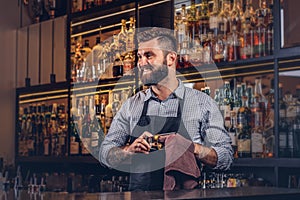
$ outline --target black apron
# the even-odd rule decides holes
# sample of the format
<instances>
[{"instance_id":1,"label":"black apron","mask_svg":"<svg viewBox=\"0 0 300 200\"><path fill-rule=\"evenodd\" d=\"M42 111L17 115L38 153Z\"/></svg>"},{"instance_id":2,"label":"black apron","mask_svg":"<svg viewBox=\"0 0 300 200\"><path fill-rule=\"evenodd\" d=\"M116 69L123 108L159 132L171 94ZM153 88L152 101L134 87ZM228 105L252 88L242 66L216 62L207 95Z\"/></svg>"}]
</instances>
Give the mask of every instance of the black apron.
<instances>
[{"instance_id":1,"label":"black apron","mask_svg":"<svg viewBox=\"0 0 300 200\"><path fill-rule=\"evenodd\" d=\"M131 164L131 170L129 184L129 190L140 190L144 191L155 190L162 190L163 188L164 177L165 157L165 152L164 147L163 149L152 152L148 154L137 153L132 157ZM152 133L153 135L158 134L168 133L175 132L180 134L184 137L190 140L188 133L181 119L182 115L182 110L184 102L184 98L179 100L177 115L176 117L147 116L147 113L149 101L152 97L149 100L145 101L143 107L142 114L137 124L134 128L130 137L130 144L137 138L145 131Z\"/></svg>"}]
</instances>

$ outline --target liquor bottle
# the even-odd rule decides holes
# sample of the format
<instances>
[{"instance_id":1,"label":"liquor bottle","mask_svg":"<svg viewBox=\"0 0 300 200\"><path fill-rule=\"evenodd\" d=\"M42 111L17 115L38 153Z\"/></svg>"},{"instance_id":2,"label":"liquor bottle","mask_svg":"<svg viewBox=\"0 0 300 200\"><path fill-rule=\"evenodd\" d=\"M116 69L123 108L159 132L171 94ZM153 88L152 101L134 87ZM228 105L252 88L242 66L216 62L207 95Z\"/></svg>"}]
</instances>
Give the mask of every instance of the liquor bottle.
<instances>
[{"instance_id":1,"label":"liquor bottle","mask_svg":"<svg viewBox=\"0 0 300 200\"><path fill-rule=\"evenodd\" d=\"M107 100L105 96L104 95L101 99L101 103L100 114L102 125L102 127L105 127L105 109L107 105Z\"/></svg>"},{"instance_id":2,"label":"liquor bottle","mask_svg":"<svg viewBox=\"0 0 300 200\"><path fill-rule=\"evenodd\" d=\"M230 111L230 127L228 131L229 135L231 138L231 145L233 149L234 153L234 158L237 158L238 156L237 138L237 134L236 123L237 123L236 114L234 111Z\"/></svg>"},{"instance_id":3,"label":"liquor bottle","mask_svg":"<svg viewBox=\"0 0 300 200\"><path fill-rule=\"evenodd\" d=\"M71 156L75 156L80 154L80 138L78 132L78 128L76 123L74 119L72 118L71 117L70 124L71 135L70 138L70 145L69 149L70 153Z\"/></svg>"},{"instance_id":4,"label":"liquor bottle","mask_svg":"<svg viewBox=\"0 0 300 200\"><path fill-rule=\"evenodd\" d=\"M249 84L248 83L246 92L248 99L248 104L246 104L250 107L248 108L251 108L254 102L255 96L253 92L253 88L251 84Z\"/></svg>"},{"instance_id":5,"label":"liquor bottle","mask_svg":"<svg viewBox=\"0 0 300 200\"><path fill-rule=\"evenodd\" d=\"M88 155L90 152L91 133L90 130L91 117L89 111L89 98L90 97L86 96L84 98L84 116L82 122L82 128L81 145L81 155Z\"/></svg>"},{"instance_id":6,"label":"liquor bottle","mask_svg":"<svg viewBox=\"0 0 300 200\"><path fill-rule=\"evenodd\" d=\"M209 11L208 0L203 0L200 8L199 24L200 30L199 29L200 33L201 34L208 34L208 33L210 29L209 25L210 15ZM215 26L217 26L216 24Z\"/></svg>"},{"instance_id":7,"label":"liquor bottle","mask_svg":"<svg viewBox=\"0 0 300 200\"><path fill-rule=\"evenodd\" d=\"M84 58L85 58L91 53L92 49L90 47L90 43L88 39L85 39L84 42L84 44L81 50L79 51L81 51Z\"/></svg>"},{"instance_id":8,"label":"liquor bottle","mask_svg":"<svg viewBox=\"0 0 300 200\"><path fill-rule=\"evenodd\" d=\"M135 29L135 21L133 17L130 17L130 23L129 28L127 32L127 36L126 51L129 52L133 52L135 47L134 41Z\"/></svg>"},{"instance_id":9,"label":"liquor bottle","mask_svg":"<svg viewBox=\"0 0 300 200\"><path fill-rule=\"evenodd\" d=\"M241 30L241 15L240 17L241 11L239 9L238 4L238 0L234 0L232 9L230 13L231 21L230 20L231 27L232 29L234 25L235 27L235 29L239 34Z\"/></svg>"},{"instance_id":10,"label":"liquor bottle","mask_svg":"<svg viewBox=\"0 0 300 200\"><path fill-rule=\"evenodd\" d=\"M189 41L193 44L194 41L197 36L198 38L198 29L196 16L197 12L195 4L195 0L191 0L190 12L188 16L188 35L191 41ZM201 28L201 23L200 26Z\"/></svg>"},{"instance_id":11,"label":"liquor bottle","mask_svg":"<svg viewBox=\"0 0 300 200\"><path fill-rule=\"evenodd\" d=\"M58 114L59 128L58 135L59 151L59 155L62 156L66 156L67 154L67 137L68 127L67 123L68 119L64 103L62 103L59 105Z\"/></svg>"},{"instance_id":12,"label":"liquor bottle","mask_svg":"<svg viewBox=\"0 0 300 200\"><path fill-rule=\"evenodd\" d=\"M183 4L181 6L181 12L178 13L176 19L176 25L175 25L177 28L177 35L176 33L177 38L176 38L178 43L177 44L177 51L180 52L181 50L182 43L185 41L187 41L188 36L187 31L188 33L187 22L187 17L186 6L187 5Z\"/></svg>"},{"instance_id":13,"label":"liquor bottle","mask_svg":"<svg viewBox=\"0 0 300 200\"><path fill-rule=\"evenodd\" d=\"M242 88L241 84L237 84L236 87L236 91L234 97L234 104L232 110L236 112L234 113L238 113L239 108L242 106Z\"/></svg>"},{"instance_id":14,"label":"liquor bottle","mask_svg":"<svg viewBox=\"0 0 300 200\"><path fill-rule=\"evenodd\" d=\"M127 51L125 55L123 61L123 76L130 76L134 74L134 71L133 71L135 59L133 54L132 51Z\"/></svg>"},{"instance_id":15,"label":"liquor bottle","mask_svg":"<svg viewBox=\"0 0 300 200\"><path fill-rule=\"evenodd\" d=\"M29 107L29 114L27 116L26 126L27 130L27 144L28 154L29 156L33 156L35 155L35 151L36 139L34 134L35 120L35 114L33 108L35 106L31 105Z\"/></svg>"},{"instance_id":16,"label":"liquor bottle","mask_svg":"<svg viewBox=\"0 0 300 200\"><path fill-rule=\"evenodd\" d=\"M28 152L26 140L26 123L28 111L27 107L24 108L24 110L22 107L19 108L20 126L18 141L18 155L21 156L28 156Z\"/></svg>"},{"instance_id":17,"label":"liquor bottle","mask_svg":"<svg viewBox=\"0 0 300 200\"><path fill-rule=\"evenodd\" d=\"M228 8L228 3L230 6L230 2L226 0L223 0L222 3L221 11L220 11L219 15L219 19L218 28L220 32L220 34L227 35L227 34L229 31L230 22L228 20L229 13Z\"/></svg>"},{"instance_id":18,"label":"liquor bottle","mask_svg":"<svg viewBox=\"0 0 300 200\"><path fill-rule=\"evenodd\" d=\"M101 32L97 38L96 36L96 45L93 47L92 52L92 81L94 81L98 80L98 79L104 71L104 69L102 69L98 59L103 50L101 43L101 36L100 38Z\"/></svg>"},{"instance_id":19,"label":"liquor bottle","mask_svg":"<svg viewBox=\"0 0 300 200\"><path fill-rule=\"evenodd\" d=\"M209 97L211 93L211 91L210 87L206 85L204 88L204 91Z\"/></svg>"},{"instance_id":20,"label":"liquor bottle","mask_svg":"<svg viewBox=\"0 0 300 200\"><path fill-rule=\"evenodd\" d=\"M37 106L37 136L36 141L37 139L37 151L36 149L37 155L43 155L43 138L44 132L43 134L44 128L43 129L44 123L43 125L44 117L44 106L41 106L43 105L39 103Z\"/></svg>"},{"instance_id":21,"label":"liquor bottle","mask_svg":"<svg viewBox=\"0 0 300 200\"><path fill-rule=\"evenodd\" d=\"M270 13L269 14L267 18L268 20L266 24L267 24L266 31L265 47L266 55L273 55L273 51L274 47L273 38L274 31L273 24L273 19L274 19L272 14L272 10L268 12Z\"/></svg>"},{"instance_id":22,"label":"liquor bottle","mask_svg":"<svg viewBox=\"0 0 300 200\"><path fill-rule=\"evenodd\" d=\"M192 66L201 66L201 65L203 62L203 47L200 45L200 41L198 37L196 38L195 38L193 46L190 51L189 59Z\"/></svg>"},{"instance_id":23,"label":"liquor bottle","mask_svg":"<svg viewBox=\"0 0 300 200\"><path fill-rule=\"evenodd\" d=\"M254 103L253 103L251 108L252 113L253 125L251 136L251 143L252 157L255 158L260 158L264 157L264 148L265 144L263 124L263 116L262 111L259 105L259 99L257 95L258 94L255 94Z\"/></svg>"},{"instance_id":24,"label":"liquor bottle","mask_svg":"<svg viewBox=\"0 0 300 200\"><path fill-rule=\"evenodd\" d=\"M107 133L112 121L113 117L112 105L113 103L113 93L110 89L108 96L108 103L106 107L105 108L105 134Z\"/></svg>"},{"instance_id":25,"label":"liquor bottle","mask_svg":"<svg viewBox=\"0 0 300 200\"><path fill-rule=\"evenodd\" d=\"M228 35L228 61L236 61L240 59L240 47L241 47L239 34L237 30L238 23L235 19L232 23L231 30L232 30Z\"/></svg>"},{"instance_id":26,"label":"liquor bottle","mask_svg":"<svg viewBox=\"0 0 300 200\"><path fill-rule=\"evenodd\" d=\"M118 53L118 55L121 55L119 48L119 44L118 35L114 34L113 37L113 41L110 45L108 50L109 56L109 61L112 62L116 59Z\"/></svg>"},{"instance_id":27,"label":"liquor bottle","mask_svg":"<svg viewBox=\"0 0 300 200\"><path fill-rule=\"evenodd\" d=\"M50 156L51 150L51 134L51 125L50 123L51 119L51 115L50 108L52 107L45 105L45 113L44 124L45 128L43 138L43 155L46 156Z\"/></svg>"},{"instance_id":28,"label":"liquor bottle","mask_svg":"<svg viewBox=\"0 0 300 200\"><path fill-rule=\"evenodd\" d=\"M227 39L227 35L229 28L229 22L227 16L228 18L229 14L228 12L225 12L225 8L228 3L229 2L222 1L222 7L218 17L219 18L218 25L219 34L218 35L218 39L216 43L218 46L215 47L216 51L215 58L218 62L224 61L224 62L228 61L228 50ZM217 54L217 58L216 56Z\"/></svg>"},{"instance_id":29,"label":"liquor bottle","mask_svg":"<svg viewBox=\"0 0 300 200\"><path fill-rule=\"evenodd\" d=\"M293 152L294 157L299 158L300 158L300 117L299 114L294 122L293 126L294 136L294 141L293 145L294 149L294 154Z\"/></svg>"},{"instance_id":30,"label":"liquor bottle","mask_svg":"<svg viewBox=\"0 0 300 200\"><path fill-rule=\"evenodd\" d=\"M240 55L241 59L246 59L253 58L253 39L254 37L253 30L250 24L250 18L247 18L247 21L244 21L242 24L240 40L241 42L241 51Z\"/></svg>"},{"instance_id":31,"label":"liquor bottle","mask_svg":"<svg viewBox=\"0 0 300 200\"><path fill-rule=\"evenodd\" d=\"M223 112L225 127L229 129L230 127L230 115L232 99L231 98L231 92L230 85L229 81L225 81L224 84L224 91L223 89L224 96L223 103L221 107L221 110L223 110Z\"/></svg>"},{"instance_id":32,"label":"liquor bottle","mask_svg":"<svg viewBox=\"0 0 300 200\"><path fill-rule=\"evenodd\" d=\"M120 54L121 55L126 52L126 46L128 38L126 31L127 31L126 25L126 21L127 20L123 19L121 21L121 30L118 35L118 42Z\"/></svg>"},{"instance_id":33,"label":"liquor bottle","mask_svg":"<svg viewBox=\"0 0 300 200\"><path fill-rule=\"evenodd\" d=\"M215 38L216 37L218 36L218 27L219 29L218 25L219 19L218 13L219 15L219 0L213 0L213 7L212 11L209 16L209 27L211 32L213 32Z\"/></svg>"},{"instance_id":34,"label":"liquor bottle","mask_svg":"<svg viewBox=\"0 0 300 200\"><path fill-rule=\"evenodd\" d=\"M110 58L108 52L110 51L109 49L109 45L107 41L103 46L102 51L99 55L98 57L98 61L100 70L102 73L99 73L99 79L111 78L112 76L112 70L110 66Z\"/></svg>"},{"instance_id":35,"label":"liquor bottle","mask_svg":"<svg viewBox=\"0 0 300 200\"><path fill-rule=\"evenodd\" d=\"M254 56L257 57L265 56L266 55L265 51L265 47L266 31L266 26L264 23L264 18L262 14L259 14L256 26L255 25L254 38Z\"/></svg>"},{"instance_id":36,"label":"liquor bottle","mask_svg":"<svg viewBox=\"0 0 300 200\"><path fill-rule=\"evenodd\" d=\"M288 127L287 142L287 157L292 158L294 157L294 145L295 141L294 132L294 124L293 126L294 122L293 121L289 121L288 123Z\"/></svg>"},{"instance_id":37,"label":"liquor bottle","mask_svg":"<svg viewBox=\"0 0 300 200\"><path fill-rule=\"evenodd\" d=\"M99 136L103 136L102 137L102 140L104 135L103 133L100 135L100 132L102 132L101 123L98 122L96 115L94 101L95 103L93 95L92 97L91 95L89 98L89 110L90 118L91 120L89 124L90 138L90 145L89 149L91 154L97 156L98 156L99 152Z\"/></svg>"},{"instance_id":38,"label":"liquor bottle","mask_svg":"<svg viewBox=\"0 0 300 200\"><path fill-rule=\"evenodd\" d=\"M251 113L250 109L246 106L247 98L247 96L242 96L242 106L239 108L237 116L237 124L238 138L237 142L238 146L238 157L242 157L240 158L247 157L251 157L251 128L249 125L249 124Z\"/></svg>"},{"instance_id":39,"label":"liquor bottle","mask_svg":"<svg viewBox=\"0 0 300 200\"><path fill-rule=\"evenodd\" d=\"M116 57L113 63L113 77L122 77L123 75L123 69L124 65L120 54L116 54Z\"/></svg>"},{"instance_id":40,"label":"liquor bottle","mask_svg":"<svg viewBox=\"0 0 300 200\"><path fill-rule=\"evenodd\" d=\"M219 107L220 103L220 91L217 87L215 90L214 96L214 100L217 104Z\"/></svg>"},{"instance_id":41,"label":"liquor bottle","mask_svg":"<svg viewBox=\"0 0 300 200\"><path fill-rule=\"evenodd\" d=\"M203 45L203 63L206 64L211 64L213 62L212 53L212 43L211 45L212 37L212 33L208 33L207 37L204 42Z\"/></svg>"},{"instance_id":42,"label":"liquor bottle","mask_svg":"<svg viewBox=\"0 0 300 200\"><path fill-rule=\"evenodd\" d=\"M286 119L286 108L287 108L286 104L283 99L282 88L282 83L279 83L279 119L280 117L279 124L279 157L288 157L288 131L289 133L288 123Z\"/></svg>"},{"instance_id":43,"label":"liquor bottle","mask_svg":"<svg viewBox=\"0 0 300 200\"><path fill-rule=\"evenodd\" d=\"M189 55L190 53L188 47L188 40L187 42L186 40L181 43L181 48L180 48L178 64L177 68L187 68L191 66L190 59L190 55Z\"/></svg>"}]
</instances>

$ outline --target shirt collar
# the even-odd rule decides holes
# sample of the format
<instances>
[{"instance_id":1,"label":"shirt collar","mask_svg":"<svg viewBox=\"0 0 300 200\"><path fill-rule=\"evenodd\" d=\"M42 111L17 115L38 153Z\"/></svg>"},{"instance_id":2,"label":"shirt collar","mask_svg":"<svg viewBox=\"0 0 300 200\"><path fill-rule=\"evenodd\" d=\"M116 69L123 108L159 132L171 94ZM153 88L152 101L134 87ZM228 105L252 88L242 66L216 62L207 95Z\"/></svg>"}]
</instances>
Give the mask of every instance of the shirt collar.
<instances>
[{"instance_id":1,"label":"shirt collar","mask_svg":"<svg viewBox=\"0 0 300 200\"><path fill-rule=\"evenodd\" d=\"M171 98L171 96L177 98L175 97L182 99L183 99L184 95L185 86L184 85L180 79L177 79L179 84L178 86L170 96ZM157 99L155 98L157 98L150 87L150 88L145 91L146 95L144 101L146 101L150 99L151 98Z\"/></svg>"}]
</instances>

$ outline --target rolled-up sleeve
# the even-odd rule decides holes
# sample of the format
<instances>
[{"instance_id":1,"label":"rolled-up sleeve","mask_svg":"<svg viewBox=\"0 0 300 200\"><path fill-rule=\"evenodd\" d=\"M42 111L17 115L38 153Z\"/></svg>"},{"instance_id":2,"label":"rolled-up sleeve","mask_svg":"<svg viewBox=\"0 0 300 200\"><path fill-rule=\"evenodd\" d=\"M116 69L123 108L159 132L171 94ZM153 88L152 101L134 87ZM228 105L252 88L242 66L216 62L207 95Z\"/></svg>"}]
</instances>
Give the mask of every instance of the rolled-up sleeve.
<instances>
[{"instance_id":1,"label":"rolled-up sleeve","mask_svg":"<svg viewBox=\"0 0 300 200\"><path fill-rule=\"evenodd\" d=\"M120 147L125 145L128 139L128 138L130 131L130 125L128 116L128 101L124 103L119 111L113 119L113 120L107 135L106 136L100 147L99 155L100 163L108 167L111 167L107 161L109 151L114 147Z\"/></svg>"}]
</instances>

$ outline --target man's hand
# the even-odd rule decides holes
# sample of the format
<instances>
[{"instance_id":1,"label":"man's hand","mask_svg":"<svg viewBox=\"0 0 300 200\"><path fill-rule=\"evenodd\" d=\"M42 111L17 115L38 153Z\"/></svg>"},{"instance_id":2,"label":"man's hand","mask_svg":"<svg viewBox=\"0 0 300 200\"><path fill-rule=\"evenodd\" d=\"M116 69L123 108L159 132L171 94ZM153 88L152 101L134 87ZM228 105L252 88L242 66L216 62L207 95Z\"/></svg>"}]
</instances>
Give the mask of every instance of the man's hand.
<instances>
[{"instance_id":1,"label":"man's hand","mask_svg":"<svg viewBox=\"0 0 300 200\"><path fill-rule=\"evenodd\" d=\"M128 146L127 146L123 149L128 152L135 153L140 153L149 154L149 152L151 148L150 144L146 141L147 136L148 137L152 137L153 135L149 132L145 131L141 136L136 139L133 143Z\"/></svg>"},{"instance_id":2,"label":"man's hand","mask_svg":"<svg viewBox=\"0 0 300 200\"><path fill-rule=\"evenodd\" d=\"M194 151L195 157L205 164L212 167L215 167L217 163L218 159L217 153L216 152L213 148L207 147L204 146L196 143L194 143Z\"/></svg>"}]
</instances>

